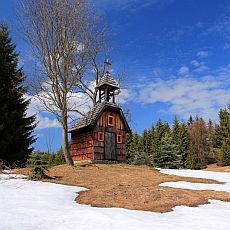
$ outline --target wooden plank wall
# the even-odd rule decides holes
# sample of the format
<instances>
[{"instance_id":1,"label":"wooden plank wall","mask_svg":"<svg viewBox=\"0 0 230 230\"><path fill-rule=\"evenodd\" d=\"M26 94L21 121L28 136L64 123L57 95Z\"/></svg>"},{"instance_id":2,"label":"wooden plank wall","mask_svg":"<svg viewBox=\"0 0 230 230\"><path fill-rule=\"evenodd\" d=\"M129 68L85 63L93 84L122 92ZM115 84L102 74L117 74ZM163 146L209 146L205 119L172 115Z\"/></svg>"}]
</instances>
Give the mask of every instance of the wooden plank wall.
<instances>
[{"instance_id":1,"label":"wooden plank wall","mask_svg":"<svg viewBox=\"0 0 230 230\"><path fill-rule=\"evenodd\" d=\"M95 127L94 126L93 135L94 155L94 159L97 160L103 160L104 158L104 142L98 141L98 132L109 132L114 133L120 135L122 135L122 144L117 144L116 142L116 148L117 160L120 161L124 161L125 159L125 136L124 125L122 120L120 117L119 112L111 110L105 110L99 118ZM108 125L108 116L113 116L114 118L114 126L112 127Z\"/></svg>"},{"instance_id":2,"label":"wooden plank wall","mask_svg":"<svg viewBox=\"0 0 230 230\"><path fill-rule=\"evenodd\" d=\"M70 148L71 155L74 161L83 160L90 160L92 159L93 151L93 141L92 132L84 132L80 134L72 133L71 142L71 150Z\"/></svg>"}]
</instances>

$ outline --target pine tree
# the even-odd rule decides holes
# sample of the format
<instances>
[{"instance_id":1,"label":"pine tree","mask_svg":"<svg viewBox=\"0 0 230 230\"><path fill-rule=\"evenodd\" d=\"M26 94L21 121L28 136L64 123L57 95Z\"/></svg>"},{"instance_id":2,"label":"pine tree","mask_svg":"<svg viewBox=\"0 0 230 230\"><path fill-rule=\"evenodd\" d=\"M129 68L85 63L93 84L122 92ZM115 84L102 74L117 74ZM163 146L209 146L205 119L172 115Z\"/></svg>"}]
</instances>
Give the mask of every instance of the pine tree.
<instances>
[{"instance_id":1,"label":"pine tree","mask_svg":"<svg viewBox=\"0 0 230 230\"><path fill-rule=\"evenodd\" d=\"M29 104L29 100L24 99L24 95L26 92L26 88L22 85L25 78L22 69L17 69L18 61L18 55L15 50L15 45L11 41L11 40L7 26L0 24L0 106L1 104L0 111L0 158L10 163L10 164L17 163L25 162L28 156L34 149L29 146L36 141L32 134L34 127L35 116L31 116L27 117L26 110Z\"/></svg>"}]
</instances>

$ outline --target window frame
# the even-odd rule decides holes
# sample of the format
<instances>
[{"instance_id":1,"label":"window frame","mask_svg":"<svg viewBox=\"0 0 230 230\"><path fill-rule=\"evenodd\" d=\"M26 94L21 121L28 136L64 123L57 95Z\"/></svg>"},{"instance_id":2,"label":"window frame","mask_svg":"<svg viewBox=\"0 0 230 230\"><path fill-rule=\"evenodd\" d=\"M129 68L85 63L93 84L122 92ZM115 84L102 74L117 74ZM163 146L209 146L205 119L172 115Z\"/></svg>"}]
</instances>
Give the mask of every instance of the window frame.
<instances>
[{"instance_id":1,"label":"window frame","mask_svg":"<svg viewBox=\"0 0 230 230\"><path fill-rule=\"evenodd\" d=\"M104 135L105 137L104 132L98 132L97 140L101 142L104 142Z\"/></svg>"},{"instance_id":2,"label":"window frame","mask_svg":"<svg viewBox=\"0 0 230 230\"><path fill-rule=\"evenodd\" d=\"M123 143L123 139L122 135L118 134L117 135L117 144L122 144Z\"/></svg>"},{"instance_id":3,"label":"window frame","mask_svg":"<svg viewBox=\"0 0 230 230\"><path fill-rule=\"evenodd\" d=\"M114 127L115 121L114 116L110 115L108 115L108 126L110 126ZM110 122L110 119L112 119L112 122Z\"/></svg>"}]
</instances>

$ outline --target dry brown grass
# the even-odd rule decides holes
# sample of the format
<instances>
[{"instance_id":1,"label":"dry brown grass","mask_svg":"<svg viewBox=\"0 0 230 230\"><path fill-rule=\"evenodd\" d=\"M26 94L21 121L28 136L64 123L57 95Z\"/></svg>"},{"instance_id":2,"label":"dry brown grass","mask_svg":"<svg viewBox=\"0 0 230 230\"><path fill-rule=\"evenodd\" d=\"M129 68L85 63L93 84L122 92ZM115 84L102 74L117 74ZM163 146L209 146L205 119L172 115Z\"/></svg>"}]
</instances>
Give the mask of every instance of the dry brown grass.
<instances>
[{"instance_id":1,"label":"dry brown grass","mask_svg":"<svg viewBox=\"0 0 230 230\"><path fill-rule=\"evenodd\" d=\"M222 167L221 166L217 166L217 164L210 164L212 165L208 165L208 167L204 170L208 171L221 172L230 172L230 166L226 166Z\"/></svg>"},{"instance_id":2,"label":"dry brown grass","mask_svg":"<svg viewBox=\"0 0 230 230\"><path fill-rule=\"evenodd\" d=\"M191 178L162 174L156 170L145 166L131 166L123 164L115 164L111 165L101 164L89 165L85 167L69 167L65 165L57 166L52 168L49 173L50 176L58 176L59 178L55 180L45 180L48 181L69 185L74 185L81 186L91 189L80 193L80 194L76 199L78 203L84 204L88 204L99 207L118 207L139 210L144 210L160 212L164 212L171 211L173 207L180 205L195 206L208 203L208 199L216 199L226 201L230 201L230 193L213 191L197 191L186 189L180 189L164 187L160 187L159 184L163 182L174 181L183 181L205 183L221 183L213 180ZM19 173L28 173L28 170L20 170Z\"/></svg>"}]
</instances>

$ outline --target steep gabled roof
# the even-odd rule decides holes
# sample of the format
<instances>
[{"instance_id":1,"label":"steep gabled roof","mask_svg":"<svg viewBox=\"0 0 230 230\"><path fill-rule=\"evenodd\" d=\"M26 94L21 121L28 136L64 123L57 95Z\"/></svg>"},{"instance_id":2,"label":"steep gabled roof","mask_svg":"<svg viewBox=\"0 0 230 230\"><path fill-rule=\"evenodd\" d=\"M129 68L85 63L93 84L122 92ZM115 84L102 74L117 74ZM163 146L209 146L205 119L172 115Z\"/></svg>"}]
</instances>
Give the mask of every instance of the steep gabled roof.
<instances>
[{"instance_id":1,"label":"steep gabled roof","mask_svg":"<svg viewBox=\"0 0 230 230\"><path fill-rule=\"evenodd\" d=\"M88 113L87 113L81 118L79 120L73 127L68 130L70 132L91 126L94 126L96 123L98 119L105 109L110 108L116 109L120 114L124 122L125 126L127 132L130 132L130 129L125 117L122 110L115 104L108 102L104 102L96 104Z\"/></svg>"}]
</instances>

